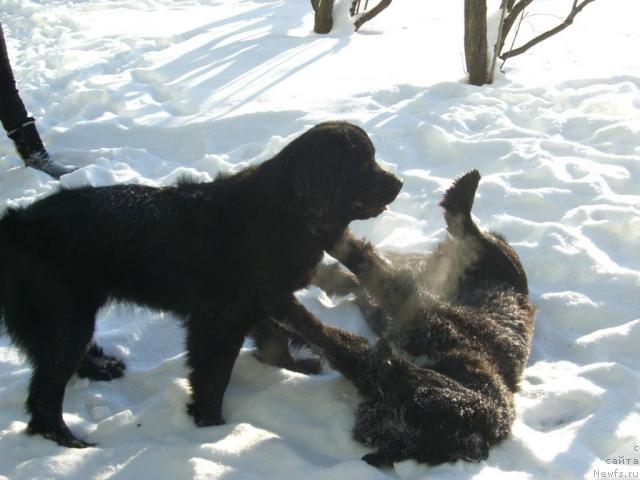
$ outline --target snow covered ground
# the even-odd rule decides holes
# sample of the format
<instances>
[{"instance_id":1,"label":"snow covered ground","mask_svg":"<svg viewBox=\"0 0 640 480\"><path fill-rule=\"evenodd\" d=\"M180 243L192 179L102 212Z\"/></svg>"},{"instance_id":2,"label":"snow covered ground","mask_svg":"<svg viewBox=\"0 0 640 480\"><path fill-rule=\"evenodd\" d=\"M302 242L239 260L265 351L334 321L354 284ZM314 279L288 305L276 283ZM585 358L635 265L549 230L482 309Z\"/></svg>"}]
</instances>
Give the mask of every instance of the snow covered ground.
<instances>
[{"instance_id":1,"label":"snow covered ground","mask_svg":"<svg viewBox=\"0 0 640 480\"><path fill-rule=\"evenodd\" d=\"M403 177L405 190L382 217L352 226L379 246L411 251L426 250L445 235L437 201L455 176L475 167L483 174L474 213L481 225L504 233L521 256L529 276L532 297L539 310L531 357L517 400L519 414L511 439L493 450L487 462L424 466L408 460L381 472L359 460L366 450L351 439L350 429L358 399L355 389L332 370L311 378L259 364L252 356L249 341L238 359L225 400L226 427L196 429L184 410L188 395L181 330L172 316L135 307L113 306L102 311L97 337L107 351L127 361L127 376L110 384L72 379L65 400L65 420L80 437L99 443L96 448L69 451L41 438L23 435L27 419L23 406L30 373L29 365L5 337L0 338L0 479L64 478L69 479L388 479L515 479L638 478L640 455L640 254L640 31L637 26L640 6L637 0L595 1L561 34L508 63L493 86L478 88L463 83L462 2L397 1L355 35L341 13L335 33L322 37L312 34L309 0L0 0L0 14L23 99L37 119L48 149L58 159L84 168L61 179L64 186L126 183L168 184L186 172L204 179L269 158L295 136L319 121L341 118L364 126L376 144L380 161ZM0 141L0 208L29 203L58 189L60 183L21 165L8 140ZM370 335L350 299L329 298L313 287L299 296L323 321ZM520 32L526 36L556 23L571 1L536 0L538 16L531 16Z\"/></svg>"}]
</instances>

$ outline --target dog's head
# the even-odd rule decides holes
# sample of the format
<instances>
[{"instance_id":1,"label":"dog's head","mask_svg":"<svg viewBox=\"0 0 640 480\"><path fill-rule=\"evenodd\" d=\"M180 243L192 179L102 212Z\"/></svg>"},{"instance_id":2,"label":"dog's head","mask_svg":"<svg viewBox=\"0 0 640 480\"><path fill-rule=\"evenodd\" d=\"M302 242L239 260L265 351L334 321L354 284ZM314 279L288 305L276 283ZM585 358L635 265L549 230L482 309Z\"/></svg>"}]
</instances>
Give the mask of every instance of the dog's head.
<instances>
[{"instance_id":1,"label":"dog's head","mask_svg":"<svg viewBox=\"0 0 640 480\"><path fill-rule=\"evenodd\" d=\"M375 160L374 146L366 133L361 128L345 122L326 122L315 126L287 145L278 156L285 165L287 178L291 186L294 206L297 210L315 221L326 222L330 224L337 222L345 224L356 219L367 219L378 215L397 197L403 183L393 174L381 168Z\"/></svg>"},{"instance_id":2,"label":"dog's head","mask_svg":"<svg viewBox=\"0 0 640 480\"><path fill-rule=\"evenodd\" d=\"M388 411L388 416L400 425L406 425L403 437L405 457L434 464L459 460L480 461L488 458L489 446L496 442L496 435L491 420L491 409L480 396L432 370L419 367L392 356L389 348L383 342L377 346L375 355L377 384L382 403Z\"/></svg>"}]
</instances>

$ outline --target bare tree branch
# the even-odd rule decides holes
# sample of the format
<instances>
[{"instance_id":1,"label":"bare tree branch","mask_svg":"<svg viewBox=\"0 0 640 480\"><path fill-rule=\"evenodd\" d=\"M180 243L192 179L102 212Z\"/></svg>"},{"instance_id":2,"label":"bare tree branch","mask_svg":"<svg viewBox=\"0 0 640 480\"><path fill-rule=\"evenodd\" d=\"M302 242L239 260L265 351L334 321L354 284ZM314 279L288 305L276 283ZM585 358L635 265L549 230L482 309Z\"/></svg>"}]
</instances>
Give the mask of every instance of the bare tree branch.
<instances>
[{"instance_id":1,"label":"bare tree branch","mask_svg":"<svg viewBox=\"0 0 640 480\"><path fill-rule=\"evenodd\" d=\"M392 0L381 0L380 3L370 10L365 12L361 17L357 19L354 23L355 30L358 31L361 26L365 23L371 20L385 9L391 4ZM366 4L365 7L366 10Z\"/></svg>"},{"instance_id":2,"label":"bare tree branch","mask_svg":"<svg viewBox=\"0 0 640 480\"><path fill-rule=\"evenodd\" d=\"M536 37L528 42L524 45L500 55L500 58L504 60L521 54L525 52L537 44L563 30L572 24L576 15L581 12L584 7L596 0L583 0L583 2L578 5L578 0L574 0L571 11L565 20L559 25Z\"/></svg>"},{"instance_id":3,"label":"bare tree branch","mask_svg":"<svg viewBox=\"0 0 640 480\"><path fill-rule=\"evenodd\" d=\"M500 52L502 39L502 30L503 32L505 18L508 7L508 3L505 1L503 1L499 26L497 34L496 41L492 58L491 66L490 66L487 78L487 83L493 83L496 65L498 56Z\"/></svg>"},{"instance_id":4,"label":"bare tree branch","mask_svg":"<svg viewBox=\"0 0 640 480\"><path fill-rule=\"evenodd\" d=\"M514 33L511 44L510 49L513 49L519 33L521 27L525 17L525 10L523 9L520 15L520 19L517 25ZM503 67L506 63L507 59L503 59L500 67L500 71L504 73ZM504 44L506 37L507 36L503 34L503 44L500 49L499 54L504 46Z\"/></svg>"},{"instance_id":5,"label":"bare tree branch","mask_svg":"<svg viewBox=\"0 0 640 480\"><path fill-rule=\"evenodd\" d=\"M507 12L510 12L513 8L516 0L502 0L502 2L500 6L500 9L503 9L505 6L505 2L506 4L506 8Z\"/></svg>"},{"instance_id":6,"label":"bare tree branch","mask_svg":"<svg viewBox=\"0 0 640 480\"><path fill-rule=\"evenodd\" d=\"M359 13L361 0L353 0L350 9L350 14L352 17Z\"/></svg>"},{"instance_id":7,"label":"bare tree branch","mask_svg":"<svg viewBox=\"0 0 640 480\"><path fill-rule=\"evenodd\" d=\"M505 19L502 32L502 37L500 42L500 46L498 52L501 53L504 47L504 44L508 35L516 21L518 16L522 13L527 6L533 2L533 0L522 0L514 5L510 0L507 5L509 13ZM509 3L513 4L509 11Z\"/></svg>"}]
</instances>

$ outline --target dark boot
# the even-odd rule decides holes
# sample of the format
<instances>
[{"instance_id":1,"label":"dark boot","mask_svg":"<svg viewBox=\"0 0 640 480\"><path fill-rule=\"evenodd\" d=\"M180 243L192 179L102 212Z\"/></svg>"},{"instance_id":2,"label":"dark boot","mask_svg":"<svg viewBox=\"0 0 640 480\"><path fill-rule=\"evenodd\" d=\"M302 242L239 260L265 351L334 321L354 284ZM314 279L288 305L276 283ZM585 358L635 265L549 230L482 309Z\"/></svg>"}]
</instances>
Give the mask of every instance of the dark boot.
<instances>
[{"instance_id":1,"label":"dark boot","mask_svg":"<svg viewBox=\"0 0 640 480\"><path fill-rule=\"evenodd\" d=\"M19 127L9 132L8 136L12 139L19 154L27 166L40 170L57 179L61 176L77 169L78 167L68 166L51 159L42 142L35 126L35 120L29 117L26 122Z\"/></svg>"}]
</instances>

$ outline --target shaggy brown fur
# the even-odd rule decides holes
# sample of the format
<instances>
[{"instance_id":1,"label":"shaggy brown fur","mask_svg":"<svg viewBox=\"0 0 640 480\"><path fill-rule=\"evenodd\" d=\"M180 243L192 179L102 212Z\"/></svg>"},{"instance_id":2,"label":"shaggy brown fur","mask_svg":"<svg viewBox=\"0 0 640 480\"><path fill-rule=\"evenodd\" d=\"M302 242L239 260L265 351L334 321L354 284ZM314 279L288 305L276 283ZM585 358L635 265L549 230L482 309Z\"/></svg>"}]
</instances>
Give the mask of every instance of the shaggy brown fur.
<instances>
[{"instance_id":1,"label":"shaggy brown fur","mask_svg":"<svg viewBox=\"0 0 640 480\"><path fill-rule=\"evenodd\" d=\"M506 438L514 418L513 396L527 360L533 327L534 308L529 302L526 275L515 252L499 234L479 231L470 214L480 175L474 170L455 182L442 200L450 238L428 255L390 255L391 262L384 259L369 245L348 234L329 252L353 273L347 273L335 266L321 268L315 282L330 293L355 293L364 316L381 340L373 347L357 335L326 326L299 308L284 316L272 315L280 324L305 338L314 349L326 357L333 367L355 383L364 399L357 411L353 437L376 451L363 458L371 464L382 465L410 458L433 464L463 459L473 461L485 459L491 446Z\"/></svg>"}]
</instances>

